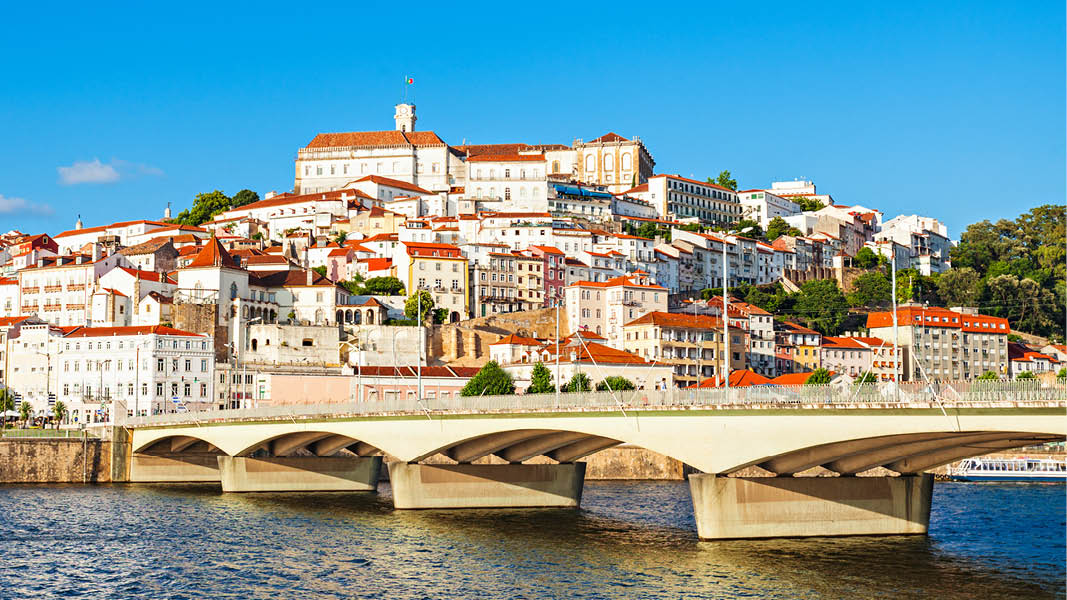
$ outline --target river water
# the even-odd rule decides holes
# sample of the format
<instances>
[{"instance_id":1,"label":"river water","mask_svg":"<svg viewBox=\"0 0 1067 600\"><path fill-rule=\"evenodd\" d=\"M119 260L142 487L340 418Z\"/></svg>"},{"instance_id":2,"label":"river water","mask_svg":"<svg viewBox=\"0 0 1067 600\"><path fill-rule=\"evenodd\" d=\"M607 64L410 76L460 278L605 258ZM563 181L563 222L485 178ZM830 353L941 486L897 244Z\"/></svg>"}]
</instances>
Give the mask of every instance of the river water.
<instances>
[{"instance_id":1,"label":"river water","mask_svg":"<svg viewBox=\"0 0 1067 600\"><path fill-rule=\"evenodd\" d=\"M577 598L898 598L1064 598L1065 567L1065 485L936 483L930 536L701 542L696 537L688 488L683 482L587 482L581 510L393 511L387 484L376 494L221 494L215 486L0 486L0 598L260 598L309 600L323 598L468 598L489 599Z\"/></svg>"}]
</instances>

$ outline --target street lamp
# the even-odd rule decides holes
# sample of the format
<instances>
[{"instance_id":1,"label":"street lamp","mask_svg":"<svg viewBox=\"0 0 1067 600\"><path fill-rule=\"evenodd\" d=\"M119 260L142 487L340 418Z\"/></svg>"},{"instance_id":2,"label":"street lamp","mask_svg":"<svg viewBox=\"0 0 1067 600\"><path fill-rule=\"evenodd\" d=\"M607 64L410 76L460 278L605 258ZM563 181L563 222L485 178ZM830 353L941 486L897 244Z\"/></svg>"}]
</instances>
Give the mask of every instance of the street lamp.
<instances>
[{"instance_id":1,"label":"street lamp","mask_svg":"<svg viewBox=\"0 0 1067 600\"><path fill-rule=\"evenodd\" d=\"M722 288L723 304L723 330L724 352L724 375L725 389L729 390L730 360L730 355L728 325L728 269L727 246L726 236L731 235L740 235L750 231L754 228L750 226L736 231L729 231L723 232L722 244L723 274L723 284Z\"/></svg>"}]
</instances>

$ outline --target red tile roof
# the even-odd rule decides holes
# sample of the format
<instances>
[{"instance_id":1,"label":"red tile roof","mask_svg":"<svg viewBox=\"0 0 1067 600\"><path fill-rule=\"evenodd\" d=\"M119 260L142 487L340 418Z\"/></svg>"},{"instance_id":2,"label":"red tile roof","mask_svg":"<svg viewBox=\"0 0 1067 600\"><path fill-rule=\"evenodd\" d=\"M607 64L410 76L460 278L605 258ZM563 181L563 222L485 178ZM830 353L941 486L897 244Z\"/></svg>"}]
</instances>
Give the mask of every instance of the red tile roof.
<instances>
[{"instance_id":1,"label":"red tile roof","mask_svg":"<svg viewBox=\"0 0 1067 600\"><path fill-rule=\"evenodd\" d=\"M1007 334L1011 331L1007 319L983 315L974 315L959 313L940 307L928 307L907 306L898 308L898 326L917 326L961 329L967 332ZM891 327L893 323L893 313L889 311L869 313L867 317L867 328L886 327Z\"/></svg>"},{"instance_id":2,"label":"red tile roof","mask_svg":"<svg viewBox=\"0 0 1067 600\"><path fill-rule=\"evenodd\" d=\"M445 146L443 140L431 131L422 131L404 132L396 130L387 130L383 131L350 132L336 133L320 133L305 147L309 149L318 148L390 146Z\"/></svg>"},{"instance_id":3,"label":"red tile roof","mask_svg":"<svg viewBox=\"0 0 1067 600\"><path fill-rule=\"evenodd\" d=\"M418 186L407 182L375 175L369 175L353 181L356 183L367 181L377 184L400 189L404 189L422 195L427 195L433 193Z\"/></svg>"},{"instance_id":4,"label":"red tile roof","mask_svg":"<svg viewBox=\"0 0 1067 600\"><path fill-rule=\"evenodd\" d=\"M613 132L609 132L589 142L590 144L601 143L622 142L631 141Z\"/></svg>"},{"instance_id":5,"label":"red tile roof","mask_svg":"<svg viewBox=\"0 0 1067 600\"><path fill-rule=\"evenodd\" d=\"M729 382L731 387L746 387L771 384L772 380L760 374L747 370L734 370L730 372ZM716 388L725 386L725 380L721 377L708 378L695 385L687 386L690 388Z\"/></svg>"},{"instance_id":6,"label":"red tile roof","mask_svg":"<svg viewBox=\"0 0 1067 600\"><path fill-rule=\"evenodd\" d=\"M490 344L491 345L513 345L536 346L540 346L543 344L534 338L525 337L514 334L509 334Z\"/></svg>"},{"instance_id":7,"label":"red tile roof","mask_svg":"<svg viewBox=\"0 0 1067 600\"><path fill-rule=\"evenodd\" d=\"M147 325L143 326L107 327L81 327L64 337L96 337L119 336L146 335L152 334L197 337L207 337L206 334L194 333L160 325Z\"/></svg>"},{"instance_id":8,"label":"red tile roof","mask_svg":"<svg viewBox=\"0 0 1067 600\"><path fill-rule=\"evenodd\" d=\"M158 272L141 270L123 267L117 267L122 271L142 280L146 281L166 283L175 283L165 276L166 274Z\"/></svg>"},{"instance_id":9,"label":"red tile roof","mask_svg":"<svg viewBox=\"0 0 1067 600\"><path fill-rule=\"evenodd\" d=\"M798 373L784 374L774 378L770 382L780 385L801 385L806 383L807 379L811 376L812 372L804 372Z\"/></svg>"},{"instance_id":10,"label":"red tile roof","mask_svg":"<svg viewBox=\"0 0 1067 600\"><path fill-rule=\"evenodd\" d=\"M544 162L545 158L543 154L481 154L483 155L472 156L467 159L468 162Z\"/></svg>"},{"instance_id":11,"label":"red tile roof","mask_svg":"<svg viewBox=\"0 0 1067 600\"><path fill-rule=\"evenodd\" d=\"M654 284L638 284L633 282L629 277L619 276L603 282L581 281L575 282L573 285L584 287L612 287L621 286L636 287L650 289L664 290L667 288Z\"/></svg>"},{"instance_id":12,"label":"red tile roof","mask_svg":"<svg viewBox=\"0 0 1067 600\"><path fill-rule=\"evenodd\" d=\"M717 316L676 313L653 311L624 324L624 327L635 325L651 324L666 327L721 330L723 323L721 318ZM731 327L736 331L741 331L739 328Z\"/></svg>"},{"instance_id":13,"label":"red tile roof","mask_svg":"<svg viewBox=\"0 0 1067 600\"><path fill-rule=\"evenodd\" d=\"M218 267L235 269L239 268L227 251L222 246L217 237L213 236L185 268Z\"/></svg>"}]
</instances>

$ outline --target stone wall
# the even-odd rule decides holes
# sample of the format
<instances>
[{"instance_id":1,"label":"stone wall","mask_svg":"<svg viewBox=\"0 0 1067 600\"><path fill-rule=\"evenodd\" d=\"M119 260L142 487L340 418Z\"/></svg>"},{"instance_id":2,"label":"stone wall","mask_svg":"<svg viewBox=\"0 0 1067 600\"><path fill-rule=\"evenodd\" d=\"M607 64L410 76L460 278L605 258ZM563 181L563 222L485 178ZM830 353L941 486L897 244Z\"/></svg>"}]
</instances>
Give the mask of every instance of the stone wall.
<instances>
[{"instance_id":1,"label":"stone wall","mask_svg":"<svg viewBox=\"0 0 1067 600\"><path fill-rule=\"evenodd\" d=\"M446 364L454 366L482 366L488 361L490 344L509 334L538 338L554 338L556 329L556 312L553 308L485 316L456 323L433 326L428 343L428 364L435 365ZM560 311L560 335L570 334L565 311Z\"/></svg>"},{"instance_id":2,"label":"stone wall","mask_svg":"<svg viewBox=\"0 0 1067 600\"><path fill-rule=\"evenodd\" d=\"M93 438L76 438L52 439L46 438L0 438L0 483L98 483L111 481L111 442Z\"/></svg>"},{"instance_id":3,"label":"stone wall","mask_svg":"<svg viewBox=\"0 0 1067 600\"><path fill-rule=\"evenodd\" d=\"M218 325L218 306L214 304L202 304L183 302L176 302L172 309L173 326L180 330L213 335L216 361L225 362L229 360L229 353L228 346L230 339L230 332L227 327Z\"/></svg>"}]
</instances>

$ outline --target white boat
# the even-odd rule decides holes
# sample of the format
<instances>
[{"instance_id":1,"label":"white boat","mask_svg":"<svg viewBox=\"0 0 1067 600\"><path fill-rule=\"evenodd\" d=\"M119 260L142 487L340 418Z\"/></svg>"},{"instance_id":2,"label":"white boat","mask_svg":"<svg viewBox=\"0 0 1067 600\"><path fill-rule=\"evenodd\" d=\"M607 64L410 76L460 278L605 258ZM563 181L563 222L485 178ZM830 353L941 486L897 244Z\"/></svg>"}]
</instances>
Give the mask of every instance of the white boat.
<instances>
[{"instance_id":1,"label":"white boat","mask_svg":"<svg viewBox=\"0 0 1067 600\"><path fill-rule=\"evenodd\" d=\"M949 467L949 477L958 481L1026 482L1067 482L1067 462L1063 459L1043 459L1021 458L1009 459L971 458L961 461L958 465Z\"/></svg>"}]
</instances>

